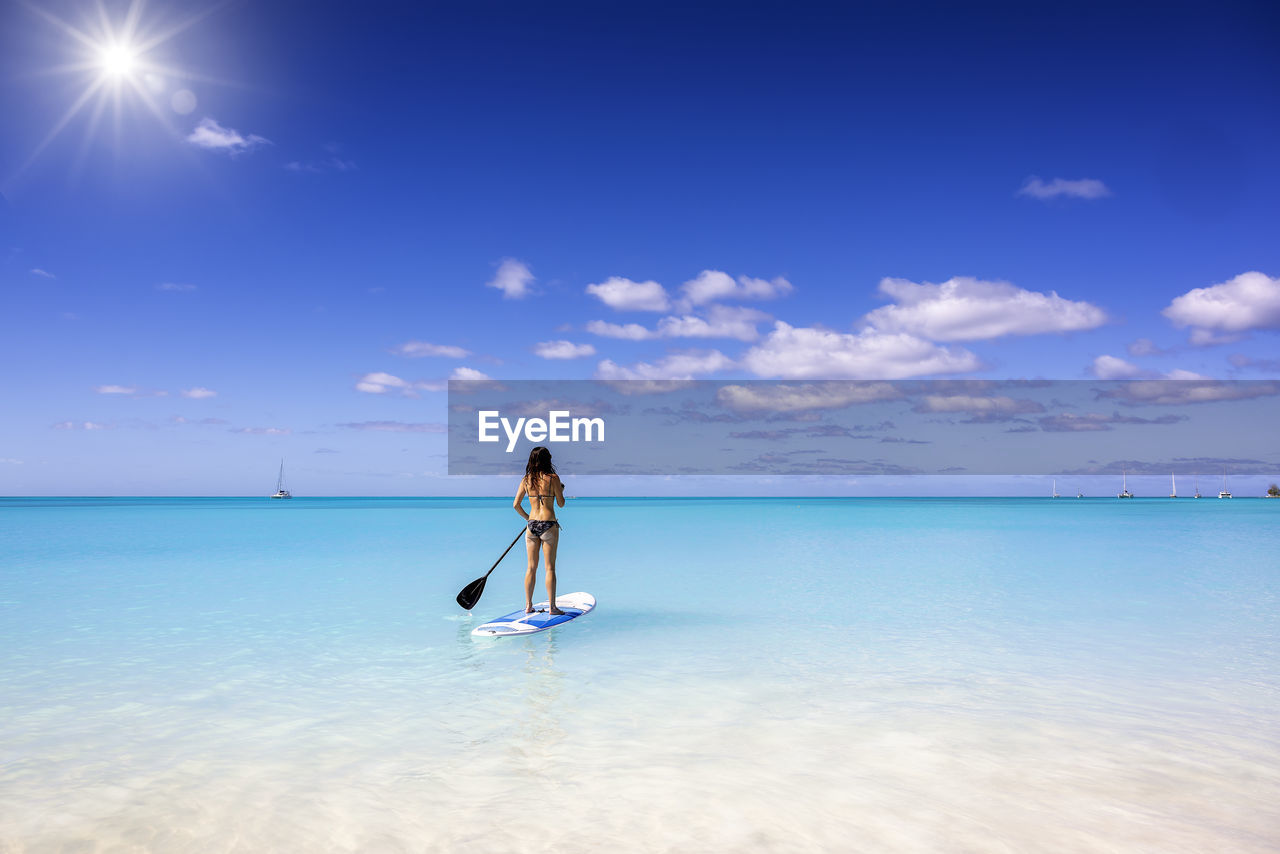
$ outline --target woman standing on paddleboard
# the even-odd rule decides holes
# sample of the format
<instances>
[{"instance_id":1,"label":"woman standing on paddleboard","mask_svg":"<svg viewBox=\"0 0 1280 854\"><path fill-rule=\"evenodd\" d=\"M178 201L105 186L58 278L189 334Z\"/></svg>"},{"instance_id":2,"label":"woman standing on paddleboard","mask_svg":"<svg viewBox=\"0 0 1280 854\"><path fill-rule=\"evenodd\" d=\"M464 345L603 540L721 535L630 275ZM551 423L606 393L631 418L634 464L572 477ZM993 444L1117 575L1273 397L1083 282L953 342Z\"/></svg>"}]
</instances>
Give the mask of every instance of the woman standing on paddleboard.
<instances>
[{"instance_id":1,"label":"woman standing on paddleboard","mask_svg":"<svg viewBox=\"0 0 1280 854\"><path fill-rule=\"evenodd\" d=\"M528 559L525 580L526 614L534 611L532 600L539 559L539 548L545 557L549 613L556 616L565 613L556 607L556 558L560 528L555 513L555 506L563 507L565 503L562 484L551 461L551 455L547 447L537 446L531 450L525 474L520 483L513 504L515 511L527 520L526 541ZM531 509L527 515L523 507L523 499L528 496Z\"/></svg>"}]
</instances>

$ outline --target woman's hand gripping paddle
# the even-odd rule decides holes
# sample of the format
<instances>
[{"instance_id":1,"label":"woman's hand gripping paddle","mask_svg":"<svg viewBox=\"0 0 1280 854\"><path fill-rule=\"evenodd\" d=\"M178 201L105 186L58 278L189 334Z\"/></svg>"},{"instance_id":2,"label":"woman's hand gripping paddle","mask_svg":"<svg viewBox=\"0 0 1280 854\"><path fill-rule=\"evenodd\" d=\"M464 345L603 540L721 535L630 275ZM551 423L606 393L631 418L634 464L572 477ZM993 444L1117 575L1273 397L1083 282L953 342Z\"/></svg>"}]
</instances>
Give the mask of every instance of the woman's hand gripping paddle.
<instances>
[{"instance_id":1,"label":"woman's hand gripping paddle","mask_svg":"<svg viewBox=\"0 0 1280 854\"><path fill-rule=\"evenodd\" d=\"M463 588L456 598L457 603L464 609L470 611L476 604L480 598L484 589L487 578L525 533L525 529L523 527L517 536L483 577L477 579Z\"/></svg>"}]
</instances>

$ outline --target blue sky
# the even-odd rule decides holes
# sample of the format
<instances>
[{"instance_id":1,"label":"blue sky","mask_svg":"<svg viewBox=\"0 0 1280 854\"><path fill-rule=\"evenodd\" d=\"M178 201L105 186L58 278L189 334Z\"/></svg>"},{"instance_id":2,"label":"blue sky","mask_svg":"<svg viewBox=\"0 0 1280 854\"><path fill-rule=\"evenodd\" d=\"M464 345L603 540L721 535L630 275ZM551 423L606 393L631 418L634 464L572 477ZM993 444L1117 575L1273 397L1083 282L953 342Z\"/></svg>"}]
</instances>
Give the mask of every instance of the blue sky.
<instances>
[{"instance_id":1,"label":"blue sky","mask_svg":"<svg viewBox=\"0 0 1280 854\"><path fill-rule=\"evenodd\" d=\"M0 353L5 363L0 439L0 494L255 494L270 489L281 456L298 494L430 494L495 490L480 482L444 478L445 382L449 377L799 379L1280 377L1280 168L1272 150L1280 128L1280 18L1269 4L589 4L467 4L153 3L8 3L0 13ZM597 493L650 487L599 482Z\"/></svg>"}]
</instances>

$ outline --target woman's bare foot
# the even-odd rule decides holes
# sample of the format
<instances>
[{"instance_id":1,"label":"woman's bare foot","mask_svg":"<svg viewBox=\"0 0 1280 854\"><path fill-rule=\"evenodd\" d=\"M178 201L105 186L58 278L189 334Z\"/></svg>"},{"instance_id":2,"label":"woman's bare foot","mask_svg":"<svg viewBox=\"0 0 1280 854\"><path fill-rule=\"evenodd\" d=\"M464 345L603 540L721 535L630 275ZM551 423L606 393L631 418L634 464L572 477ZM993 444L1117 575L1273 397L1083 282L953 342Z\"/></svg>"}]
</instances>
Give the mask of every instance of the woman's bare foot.
<instances>
[{"instance_id":1,"label":"woman's bare foot","mask_svg":"<svg viewBox=\"0 0 1280 854\"><path fill-rule=\"evenodd\" d=\"M527 605L525 611L526 614L530 614L535 613L535 609L531 605Z\"/></svg>"},{"instance_id":2,"label":"woman's bare foot","mask_svg":"<svg viewBox=\"0 0 1280 854\"><path fill-rule=\"evenodd\" d=\"M564 615L565 612L556 607L552 607L549 612L552 615Z\"/></svg>"}]
</instances>

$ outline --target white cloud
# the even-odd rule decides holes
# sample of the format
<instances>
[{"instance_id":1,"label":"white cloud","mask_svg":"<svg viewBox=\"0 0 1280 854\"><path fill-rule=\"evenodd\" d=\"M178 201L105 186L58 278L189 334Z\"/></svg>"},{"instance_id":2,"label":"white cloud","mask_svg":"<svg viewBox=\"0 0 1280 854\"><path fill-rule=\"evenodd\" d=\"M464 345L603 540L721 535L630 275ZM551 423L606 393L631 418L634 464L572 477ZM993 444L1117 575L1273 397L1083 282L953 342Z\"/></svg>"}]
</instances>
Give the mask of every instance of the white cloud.
<instances>
[{"instance_id":1,"label":"white cloud","mask_svg":"<svg viewBox=\"0 0 1280 854\"><path fill-rule=\"evenodd\" d=\"M1250 271L1239 275L1225 282L1202 288L1196 288L1176 298L1161 313L1177 327L1192 327L1190 339L1192 344L1204 346L1237 340L1249 330L1280 328L1280 278L1272 278L1260 272Z\"/></svg>"},{"instance_id":2,"label":"white cloud","mask_svg":"<svg viewBox=\"0 0 1280 854\"><path fill-rule=\"evenodd\" d=\"M160 291L173 292L188 292L196 290L197 286L193 284L183 283L164 282L156 285L156 289Z\"/></svg>"},{"instance_id":3,"label":"white cloud","mask_svg":"<svg viewBox=\"0 0 1280 854\"><path fill-rule=\"evenodd\" d=\"M94 387L95 392L101 394L112 394L133 395L138 391L135 387L127 387L116 385L102 385Z\"/></svg>"},{"instance_id":4,"label":"white cloud","mask_svg":"<svg viewBox=\"0 0 1280 854\"><path fill-rule=\"evenodd\" d=\"M520 299L532 294L531 286L534 280L534 276L527 265L515 259L508 258L502 260L493 279L486 283L486 287L491 287L501 290L505 299Z\"/></svg>"},{"instance_id":5,"label":"white cloud","mask_svg":"<svg viewBox=\"0 0 1280 854\"><path fill-rule=\"evenodd\" d=\"M773 319L769 314L751 308L713 305L708 308L705 317L691 314L664 317L658 323L656 329L651 330L639 324L631 323L623 325L591 320L586 327L587 331L600 336L631 340L646 340L662 338L730 338L745 341L755 341L760 337L756 324Z\"/></svg>"},{"instance_id":6,"label":"white cloud","mask_svg":"<svg viewBox=\"0 0 1280 854\"><path fill-rule=\"evenodd\" d=\"M23 460L12 458L0 458L0 464L22 465L24 462Z\"/></svg>"},{"instance_id":7,"label":"white cloud","mask_svg":"<svg viewBox=\"0 0 1280 854\"><path fill-rule=\"evenodd\" d=\"M1136 365L1114 356L1104 354L1096 357L1090 367L1090 372L1096 377L1103 380L1129 379L1144 375L1144 371Z\"/></svg>"},{"instance_id":8,"label":"white cloud","mask_svg":"<svg viewBox=\"0 0 1280 854\"><path fill-rule=\"evenodd\" d=\"M631 366L622 366L606 359L598 364L595 377L604 380L688 380L699 374L708 374L734 367L734 362L718 350L672 353L655 363L641 362Z\"/></svg>"},{"instance_id":9,"label":"white cloud","mask_svg":"<svg viewBox=\"0 0 1280 854\"><path fill-rule=\"evenodd\" d=\"M452 380L477 381L482 381L492 379L488 375L478 370L463 366L455 369L449 377Z\"/></svg>"},{"instance_id":10,"label":"white cloud","mask_svg":"<svg viewBox=\"0 0 1280 854\"><path fill-rule=\"evenodd\" d=\"M189 143L210 150L220 151L233 155L239 154L261 145L270 144L270 140L255 134L244 135L233 129L222 127L214 118L206 117L201 120L193 131L186 138Z\"/></svg>"},{"instance_id":11,"label":"white cloud","mask_svg":"<svg viewBox=\"0 0 1280 854\"><path fill-rule=\"evenodd\" d=\"M538 343L534 348L534 353L543 359L564 360L596 355L596 348L589 344L575 344L566 340L557 340Z\"/></svg>"},{"instance_id":12,"label":"white cloud","mask_svg":"<svg viewBox=\"0 0 1280 854\"><path fill-rule=\"evenodd\" d=\"M75 430L96 431L100 430L111 429L112 425L108 425L89 421L79 422L69 421L65 421L53 425L53 429L64 430Z\"/></svg>"},{"instance_id":13,"label":"white cloud","mask_svg":"<svg viewBox=\"0 0 1280 854\"><path fill-rule=\"evenodd\" d=\"M770 315L752 308L720 306L712 305L706 318L690 315L665 317L659 322L656 334L661 337L730 338L746 341L753 341L759 338L757 324L772 319Z\"/></svg>"},{"instance_id":14,"label":"white cloud","mask_svg":"<svg viewBox=\"0 0 1280 854\"><path fill-rule=\"evenodd\" d=\"M355 385L356 390L367 393L376 394L381 394L393 388L404 389L410 387L409 383L396 376L381 372L375 372L364 375Z\"/></svg>"},{"instance_id":15,"label":"white cloud","mask_svg":"<svg viewBox=\"0 0 1280 854\"><path fill-rule=\"evenodd\" d=\"M1212 378L1202 374L1184 369L1175 369L1165 373L1164 377L1171 380L1186 381L1208 381L1213 382Z\"/></svg>"},{"instance_id":16,"label":"white cloud","mask_svg":"<svg viewBox=\"0 0 1280 854\"><path fill-rule=\"evenodd\" d=\"M1062 196L1086 199L1096 199L1110 196L1111 192L1102 181L1095 179L1068 180L1060 178L1056 178L1047 183L1035 175L1027 179L1017 194L1043 200Z\"/></svg>"},{"instance_id":17,"label":"white cloud","mask_svg":"<svg viewBox=\"0 0 1280 854\"><path fill-rule=\"evenodd\" d=\"M591 333L602 337L606 337L629 340L646 340L658 337L658 333L639 324L633 323L622 325L598 320L587 322L586 330Z\"/></svg>"},{"instance_id":18,"label":"white cloud","mask_svg":"<svg viewBox=\"0 0 1280 854\"><path fill-rule=\"evenodd\" d=\"M1047 294L1021 289L1008 282L979 280L971 277L954 277L940 284L916 283L904 279L888 278L880 280L879 291L897 302L870 312L863 319L865 323L883 332L903 332L937 341L989 339L1005 335L1025 335L1093 329L1108 321L1105 312L1091 303L1065 300L1054 291Z\"/></svg>"},{"instance_id":19,"label":"white cloud","mask_svg":"<svg viewBox=\"0 0 1280 854\"><path fill-rule=\"evenodd\" d=\"M195 387L180 391L181 396L192 399L205 399L217 396L217 391L202 387Z\"/></svg>"},{"instance_id":20,"label":"white cloud","mask_svg":"<svg viewBox=\"0 0 1280 854\"><path fill-rule=\"evenodd\" d=\"M740 362L758 376L797 379L821 378L896 379L939 373L960 373L978 370L982 365L977 356L962 348L946 348L907 334L891 334L869 329L857 334L847 334L816 328L794 327L779 320L764 341L749 350Z\"/></svg>"},{"instance_id":21,"label":"white cloud","mask_svg":"<svg viewBox=\"0 0 1280 854\"><path fill-rule=\"evenodd\" d=\"M355 390L371 394L383 394L391 390L399 390L400 394L407 397L418 397L417 391L429 391L433 392L446 390L447 385L443 382L416 381L411 382L390 374L382 372L374 372L362 376L355 385Z\"/></svg>"},{"instance_id":22,"label":"white cloud","mask_svg":"<svg viewBox=\"0 0 1280 854\"><path fill-rule=\"evenodd\" d=\"M791 292L794 288L789 281L779 276L771 280L739 276L736 280L724 272L713 270L704 270L695 278L684 283L681 290L690 305L699 305L718 300L731 299L744 299L765 300L777 298Z\"/></svg>"},{"instance_id":23,"label":"white cloud","mask_svg":"<svg viewBox=\"0 0 1280 854\"><path fill-rule=\"evenodd\" d=\"M46 271L40 268L32 268L29 272L32 274L43 278L52 279L58 278L53 274Z\"/></svg>"},{"instance_id":24,"label":"white cloud","mask_svg":"<svg viewBox=\"0 0 1280 854\"><path fill-rule=\"evenodd\" d=\"M425 357L440 357L460 359L470 355L470 351L458 346L436 344L420 341L410 341L392 350L394 354L412 358Z\"/></svg>"},{"instance_id":25,"label":"white cloud","mask_svg":"<svg viewBox=\"0 0 1280 854\"><path fill-rule=\"evenodd\" d=\"M593 295L612 308L621 311L667 311L670 307L670 302L667 292L658 282L650 280L639 283L623 277L611 277L604 282L597 284L589 284L586 288L586 293Z\"/></svg>"}]
</instances>

